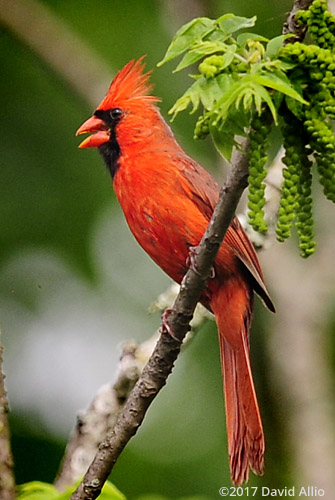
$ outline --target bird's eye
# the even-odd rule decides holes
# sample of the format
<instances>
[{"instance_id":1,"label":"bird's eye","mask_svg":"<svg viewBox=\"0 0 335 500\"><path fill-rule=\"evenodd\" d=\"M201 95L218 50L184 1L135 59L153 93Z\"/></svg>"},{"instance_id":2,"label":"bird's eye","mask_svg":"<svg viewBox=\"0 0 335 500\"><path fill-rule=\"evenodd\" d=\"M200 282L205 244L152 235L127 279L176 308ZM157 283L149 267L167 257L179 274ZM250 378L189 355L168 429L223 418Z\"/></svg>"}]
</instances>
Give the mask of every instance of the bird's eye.
<instances>
[{"instance_id":1,"label":"bird's eye","mask_svg":"<svg viewBox=\"0 0 335 500\"><path fill-rule=\"evenodd\" d=\"M120 119L123 113L123 111L119 108L114 108L110 110L110 115L113 120L116 120Z\"/></svg>"}]
</instances>

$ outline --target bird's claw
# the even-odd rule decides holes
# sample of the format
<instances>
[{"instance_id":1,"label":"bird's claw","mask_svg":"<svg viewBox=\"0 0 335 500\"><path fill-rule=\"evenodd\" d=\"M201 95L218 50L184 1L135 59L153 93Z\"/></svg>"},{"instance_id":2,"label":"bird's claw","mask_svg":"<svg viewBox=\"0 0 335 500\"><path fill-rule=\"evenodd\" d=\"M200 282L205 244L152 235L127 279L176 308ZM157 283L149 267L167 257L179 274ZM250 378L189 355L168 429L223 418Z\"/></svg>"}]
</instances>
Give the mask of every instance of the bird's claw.
<instances>
[{"instance_id":1,"label":"bird's claw","mask_svg":"<svg viewBox=\"0 0 335 500\"><path fill-rule=\"evenodd\" d=\"M189 249L189 254L186 261L186 265L194 271L197 275L201 276L200 272L198 271L195 259L195 257L197 254L197 247L195 246L190 246ZM214 266L212 266L210 272L209 278L214 280L215 276L215 271Z\"/></svg>"},{"instance_id":2,"label":"bird's claw","mask_svg":"<svg viewBox=\"0 0 335 500\"><path fill-rule=\"evenodd\" d=\"M170 307L164 311L164 312L161 317L162 321L160 330L162 334L169 334L173 339L179 343L183 342L182 341L174 335L174 333L169 323L168 318L172 312L173 311Z\"/></svg>"}]
</instances>

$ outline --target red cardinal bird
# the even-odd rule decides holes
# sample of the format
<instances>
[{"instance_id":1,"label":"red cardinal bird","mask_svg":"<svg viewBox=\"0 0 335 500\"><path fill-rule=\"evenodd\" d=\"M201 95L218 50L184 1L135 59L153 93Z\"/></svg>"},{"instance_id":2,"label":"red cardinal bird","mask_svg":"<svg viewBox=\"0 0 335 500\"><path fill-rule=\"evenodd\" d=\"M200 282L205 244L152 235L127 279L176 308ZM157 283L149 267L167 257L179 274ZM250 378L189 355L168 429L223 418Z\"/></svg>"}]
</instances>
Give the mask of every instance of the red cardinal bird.
<instances>
[{"instance_id":1,"label":"red cardinal bird","mask_svg":"<svg viewBox=\"0 0 335 500\"><path fill-rule=\"evenodd\" d=\"M219 187L209 173L187 155L178 144L155 104L160 100L150 95L153 86L148 84L150 73L143 74L144 66L141 59L128 63L116 76L111 84L107 94L94 113L78 130L77 134L92 133L80 144L80 148L97 147L102 155L113 179L114 188L130 228L137 241L150 256L173 280L180 283L187 270L187 263L191 248L198 244L207 226L219 196ZM214 313L218 326L225 397L226 419L231 476L233 483L238 485L249 479L249 467L257 474L263 474L265 445L263 429L252 376L249 354L249 334L252 317L254 291L258 293L270 310L275 311L265 286L259 262L253 247L236 217L228 230L214 264L215 275L209 282L201 300L204 305Z\"/></svg>"}]
</instances>

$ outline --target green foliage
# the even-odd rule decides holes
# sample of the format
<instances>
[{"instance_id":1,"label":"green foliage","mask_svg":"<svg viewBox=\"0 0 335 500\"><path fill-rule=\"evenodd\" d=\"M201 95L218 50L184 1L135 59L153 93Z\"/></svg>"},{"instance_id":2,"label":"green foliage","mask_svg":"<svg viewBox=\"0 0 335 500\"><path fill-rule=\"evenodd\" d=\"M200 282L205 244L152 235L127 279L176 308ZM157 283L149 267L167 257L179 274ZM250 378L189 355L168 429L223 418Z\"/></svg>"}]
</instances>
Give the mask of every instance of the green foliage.
<instances>
[{"instance_id":1,"label":"green foliage","mask_svg":"<svg viewBox=\"0 0 335 500\"><path fill-rule=\"evenodd\" d=\"M326 0L315 0L307 11L298 12L297 19L309 32L314 44L308 45L299 42L285 43L287 36L281 35L270 40L257 34L240 32L241 29L254 27L255 17L249 19L228 14L214 20L202 18L191 21L177 32L160 65L184 54L175 71L179 71L199 61L198 73L191 76L195 81L177 101L170 111L173 117L190 106L192 114L202 106L203 112L198 119L194 134L195 138L203 138L210 134L219 152L229 160L238 135L248 137L250 145L249 198L249 220L254 229L262 233L268 231L264 216L267 138L272 126L280 123L283 135L283 144L285 148L282 197L279 212L277 231L278 240L283 241L290 235L292 226L296 224L301 256L306 257L315 251L315 243L313 235L311 190L312 182L312 163L316 164L326 198L335 202L335 141L332 122L335 118L335 18L327 10Z\"/></svg>"},{"instance_id":2,"label":"green foliage","mask_svg":"<svg viewBox=\"0 0 335 500\"><path fill-rule=\"evenodd\" d=\"M302 103L307 104L288 79L284 72L291 66L277 57L286 36L282 35L269 41L265 38L251 33L243 33L234 38L233 34L237 31L254 26L256 18L246 18L227 14L215 20L204 18L196 19L185 25L177 32L160 65L186 52L175 71L179 71L202 59L199 65L199 74L192 76L196 81L175 104L170 111L173 117L191 105L193 114L202 103L204 114L195 131L196 137L204 137L204 124L227 136L224 142L230 142L231 149L234 144L234 135L240 135L247 126L255 112L260 116L265 104L270 110L274 121L277 122L277 108L272 91L277 91Z\"/></svg>"},{"instance_id":3,"label":"green foliage","mask_svg":"<svg viewBox=\"0 0 335 500\"><path fill-rule=\"evenodd\" d=\"M18 500L65 500L64 494L60 494L53 485L37 481L33 481L20 486L19 486Z\"/></svg>"},{"instance_id":4,"label":"green foliage","mask_svg":"<svg viewBox=\"0 0 335 500\"><path fill-rule=\"evenodd\" d=\"M69 487L64 493L60 493L53 485L46 483L37 481L33 481L20 486L17 500L68 500L76 487ZM105 500L126 500L125 496L111 483L107 481L104 486L98 499Z\"/></svg>"}]
</instances>

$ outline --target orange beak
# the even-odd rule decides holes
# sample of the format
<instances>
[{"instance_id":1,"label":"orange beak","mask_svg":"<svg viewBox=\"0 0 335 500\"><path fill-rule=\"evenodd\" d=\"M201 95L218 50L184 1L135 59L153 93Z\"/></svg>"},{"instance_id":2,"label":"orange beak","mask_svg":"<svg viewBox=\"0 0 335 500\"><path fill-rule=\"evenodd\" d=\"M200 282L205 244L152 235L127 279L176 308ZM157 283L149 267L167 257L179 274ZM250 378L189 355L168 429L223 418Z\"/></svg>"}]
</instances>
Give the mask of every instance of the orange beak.
<instances>
[{"instance_id":1,"label":"orange beak","mask_svg":"<svg viewBox=\"0 0 335 500\"><path fill-rule=\"evenodd\" d=\"M89 133L93 134L80 143L79 148L98 147L105 143L109 141L110 137L109 131L107 127L103 121L99 118L93 116L85 121L77 131L75 135L79 135L85 133Z\"/></svg>"}]
</instances>

